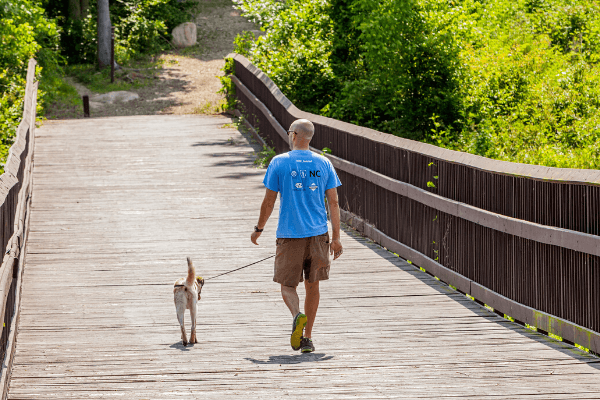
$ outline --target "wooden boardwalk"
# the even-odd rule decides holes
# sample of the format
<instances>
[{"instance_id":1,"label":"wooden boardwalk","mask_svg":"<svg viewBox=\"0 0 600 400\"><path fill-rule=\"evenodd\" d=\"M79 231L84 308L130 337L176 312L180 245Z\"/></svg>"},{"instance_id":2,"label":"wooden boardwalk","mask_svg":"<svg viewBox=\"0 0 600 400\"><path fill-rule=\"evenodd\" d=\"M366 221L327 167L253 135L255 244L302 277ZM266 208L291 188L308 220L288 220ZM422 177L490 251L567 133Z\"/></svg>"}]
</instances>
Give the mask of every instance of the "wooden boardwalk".
<instances>
[{"instance_id":1,"label":"wooden boardwalk","mask_svg":"<svg viewBox=\"0 0 600 400\"><path fill-rule=\"evenodd\" d=\"M256 247L248 240L264 193L261 170L253 168L253 147L237 130L222 126L230 120L222 117L180 116L148 116L50 122L37 131L31 227L25 270L17 346L9 393L9 399L185 399L374 398L577 399L600 398L600 359L506 321L348 229L342 233L345 255L333 263L331 280L322 284L322 299L315 331L316 353L303 355L292 351L288 340L291 318L272 279L272 260L205 283L199 310L199 343L192 347L182 348L172 295L172 282L186 274L186 255L193 257L199 273L206 278L265 257L274 252L276 212Z\"/></svg>"}]
</instances>

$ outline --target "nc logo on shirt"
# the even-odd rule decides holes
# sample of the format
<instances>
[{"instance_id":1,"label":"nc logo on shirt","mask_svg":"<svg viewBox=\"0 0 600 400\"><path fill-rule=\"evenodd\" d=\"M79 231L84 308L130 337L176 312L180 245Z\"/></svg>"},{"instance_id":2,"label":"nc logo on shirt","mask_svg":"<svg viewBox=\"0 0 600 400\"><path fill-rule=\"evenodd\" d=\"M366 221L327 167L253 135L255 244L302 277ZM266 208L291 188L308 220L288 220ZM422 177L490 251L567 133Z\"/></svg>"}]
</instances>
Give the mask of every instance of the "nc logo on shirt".
<instances>
[{"instance_id":1,"label":"nc logo on shirt","mask_svg":"<svg viewBox=\"0 0 600 400\"><path fill-rule=\"evenodd\" d=\"M305 170L300 170L300 175L302 179L305 179L307 175L307 171Z\"/></svg>"}]
</instances>

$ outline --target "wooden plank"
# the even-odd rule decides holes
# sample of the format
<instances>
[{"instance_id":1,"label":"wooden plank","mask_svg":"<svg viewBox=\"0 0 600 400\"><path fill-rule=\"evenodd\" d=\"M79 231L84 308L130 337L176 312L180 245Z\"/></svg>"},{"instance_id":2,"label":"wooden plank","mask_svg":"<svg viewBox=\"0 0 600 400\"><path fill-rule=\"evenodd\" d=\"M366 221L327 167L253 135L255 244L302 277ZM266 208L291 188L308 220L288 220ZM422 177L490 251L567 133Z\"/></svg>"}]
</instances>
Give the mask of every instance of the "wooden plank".
<instances>
[{"instance_id":1,"label":"wooden plank","mask_svg":"<svg viewBox=\"0 0 600 400\"><path fill-rule=\"evenodd\" d=\"M330 280L321 284L321 302L314 332L316 353L303 355L292 351L288 344L291 318L281 299L278 285L272 282L272 260L205 283L199 307L199 344L182 348L172 297L172 283L186 273L185 256L193 258L198 274L208 278L273 254L277 209L256 247L248 241L265 191L261 183L265 171L253 167L253 148L238 131L220 126L230 121L223 117L176 116L106 118L48 123L36 132L36 158L30 232L24 278L20 322L9 394L9 399L81 399L93 397L130 399L247 398L430 398L596 398L600 396L600 360L566 344L555 341L503 319L346 227L342 235L345 254L332 264Z\"/></svg>"}]
</instances>

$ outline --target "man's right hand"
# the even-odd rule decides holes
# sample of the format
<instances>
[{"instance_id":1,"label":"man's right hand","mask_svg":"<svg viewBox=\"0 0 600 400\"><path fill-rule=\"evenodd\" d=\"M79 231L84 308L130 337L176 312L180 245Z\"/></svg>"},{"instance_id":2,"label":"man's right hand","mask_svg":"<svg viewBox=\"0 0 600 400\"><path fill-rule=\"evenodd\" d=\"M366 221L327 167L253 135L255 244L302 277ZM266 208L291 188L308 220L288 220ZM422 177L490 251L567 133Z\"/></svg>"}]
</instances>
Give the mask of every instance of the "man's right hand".
<instances>
[{"instance_id":1,"label":"man's right hand","mask_svg":"<svg viewBox=\"0 0 600 400\"><path fill-rule=\"evenodd\" d=\"M258 245L257 240L260 237L261 233L262 232L253 232L251 236L251 240L253 244Z\"/></svg>"},{"instance_id":2,"label":"man's right hand","mask_svg":"<svg viewBox=\"0 0 600 400\"><path fill-rule=\"evenodd\" d=\"M342 255L343 251L343 247L341 243L340 239L334 239L331 241L330 248L330 254L334 256L334 260L338 258Z\"/></svg>"}]
</instances>

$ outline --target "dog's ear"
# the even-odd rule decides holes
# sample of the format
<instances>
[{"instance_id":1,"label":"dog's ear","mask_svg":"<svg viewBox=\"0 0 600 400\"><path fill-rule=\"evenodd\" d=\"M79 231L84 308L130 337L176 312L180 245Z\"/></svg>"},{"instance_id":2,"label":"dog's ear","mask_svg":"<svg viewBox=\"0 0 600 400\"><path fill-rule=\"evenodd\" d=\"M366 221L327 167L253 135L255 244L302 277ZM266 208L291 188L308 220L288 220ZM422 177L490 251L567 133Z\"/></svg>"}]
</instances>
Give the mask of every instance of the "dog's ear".
<instances>
[{"instance_id":1,"label":"dog's ear","mask_svg":"<svg viewBox=\"0 0 600 400\"><path fill-rule=\"evenodd\" d=\"M203 288L204 283L204 279L203 278L198 276L199 277L196 277L197 282L201 289L202 286Z\"/></svg>"}]
</instances>

